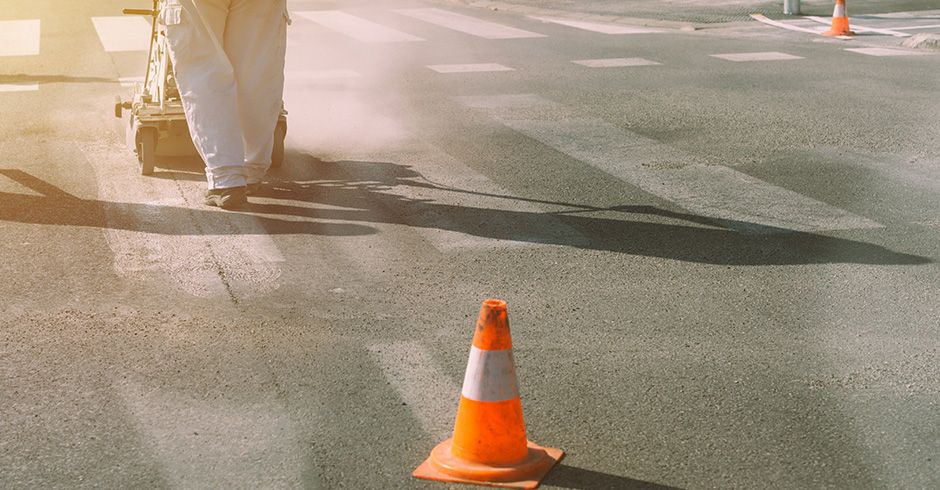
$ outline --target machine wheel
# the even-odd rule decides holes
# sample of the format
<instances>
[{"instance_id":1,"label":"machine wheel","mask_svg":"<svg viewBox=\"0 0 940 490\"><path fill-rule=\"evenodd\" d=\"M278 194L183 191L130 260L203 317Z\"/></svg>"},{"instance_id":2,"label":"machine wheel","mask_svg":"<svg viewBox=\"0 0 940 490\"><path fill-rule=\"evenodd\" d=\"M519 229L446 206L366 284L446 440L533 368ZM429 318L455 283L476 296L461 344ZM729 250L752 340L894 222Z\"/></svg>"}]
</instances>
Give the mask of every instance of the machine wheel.
<instances>
[{"instance_id":1,"label":"machine wheel","mask_svg":"<svg viewBox=\"0 0 940 490\"><path fill-rule=\"evenodd\" d=\"M138 153L138 158L140 166L140 171L141 175L149 176L153 174L155 165L155 157L157 138L157 130L150 128L145 128L140 130L139 134Z\"/></svg>"},{"instance_id":2,"label":"machine wheel","mask_svg":"<svg viewBox=\"0 0 940 490\"><path fill-rule=\"evenodd\" d=\"M285 143L287 128L286 122L278 122L275 129L274 136L274 146L272 152L271 168L280 168L284 160L285 148Z\"/></svg>"}]
</instances>

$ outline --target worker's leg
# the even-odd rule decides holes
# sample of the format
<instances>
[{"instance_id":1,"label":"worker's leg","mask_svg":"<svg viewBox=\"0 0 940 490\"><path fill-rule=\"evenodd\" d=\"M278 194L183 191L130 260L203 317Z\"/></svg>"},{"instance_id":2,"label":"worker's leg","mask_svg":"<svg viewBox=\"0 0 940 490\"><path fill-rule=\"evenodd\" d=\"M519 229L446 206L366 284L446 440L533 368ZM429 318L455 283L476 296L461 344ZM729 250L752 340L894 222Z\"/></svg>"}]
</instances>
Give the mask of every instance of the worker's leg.
<instances>
[{"instance_id":1,"label":"worker's leg","mask_svg":"<svg viewBox=\"0 0 940 490\"><path fill-rule=\"evenodd\" d=\"M259 183L271 163L275 127L282 105L286 43L286 26L288 19L286 0L232 0L224 43L226 52L233 66L237 83L239 110L244 142L247 177L249 183Z\"/></svg>"},{"instance_id":2,"label":"worker's leg","mask_svg":"<svg viewBox=\"0 0 940 490\"><path fill-rule=\"evenodd\" d=\"M210 189L238 187L246 184L242 131L238 114L238 98L234 70L222 47L230 0L168 0L160 20L167 26L167 37L187 120L194 143L206 164L207 181Z\"/></svg>"}]
</instances>

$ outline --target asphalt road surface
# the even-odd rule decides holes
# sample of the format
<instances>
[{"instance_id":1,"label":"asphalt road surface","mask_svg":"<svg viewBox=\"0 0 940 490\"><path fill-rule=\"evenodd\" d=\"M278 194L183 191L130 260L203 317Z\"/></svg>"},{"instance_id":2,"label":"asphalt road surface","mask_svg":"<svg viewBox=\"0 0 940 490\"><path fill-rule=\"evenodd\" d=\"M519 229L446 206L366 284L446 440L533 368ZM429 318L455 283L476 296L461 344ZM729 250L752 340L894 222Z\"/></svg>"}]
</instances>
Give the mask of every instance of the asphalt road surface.
<instances>
[{"instance_id":1,"label":"asphalt road surface","mask_svg":"<svg viewBox=\"0 0 940 490\"><path fill-rule=\"evenodd\" d=\"M115 96L130 97L133 78L143 75L147 27L142 18L115 20L122 7L146 7L147 1L0 0L0 488L436 488L444 485L413 480L409 474L451 430L475 318L482 299L507 300L529 439L568 452L544 484L548 488L937 488L940 484L940 251L940 53L896 49L899 37L873 31L846 42L754 22L705 31L591 26L446 3L322 1L291 2L286 95L289 124L287 161L245 210L230 213L203 206L204 175L194 159L160 160L155 176L141 177L112 108ZM887 30L940 24L940 11L867 18Z\"/></svg>"}]
</instances>

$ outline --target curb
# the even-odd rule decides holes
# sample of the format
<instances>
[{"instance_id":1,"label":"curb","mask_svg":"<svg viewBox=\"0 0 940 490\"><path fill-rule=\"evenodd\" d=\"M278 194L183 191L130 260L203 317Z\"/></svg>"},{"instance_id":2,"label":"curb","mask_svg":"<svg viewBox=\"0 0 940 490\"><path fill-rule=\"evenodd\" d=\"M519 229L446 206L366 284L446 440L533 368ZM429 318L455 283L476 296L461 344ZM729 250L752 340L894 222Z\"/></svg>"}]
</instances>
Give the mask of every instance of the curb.
<instances>
[{"instance_id":1,"label":"curb","mask_svg":"<svg viewBox=\"0 0 940 490\"><path fill-rule=\"evenodd\" d=\"M484 9L495 11L504 11L527 15L554 17L576 20L617 23L633 26L656 27L679 30L687 32L708 29L716 29L725 27L738 26L750 23L747 21L707 24L631 17L613 15L589 14L570 11L518 5L506 2L485 0L434 0L440 3L455 4L460 6Z\"/></svg>"}]
</instances>

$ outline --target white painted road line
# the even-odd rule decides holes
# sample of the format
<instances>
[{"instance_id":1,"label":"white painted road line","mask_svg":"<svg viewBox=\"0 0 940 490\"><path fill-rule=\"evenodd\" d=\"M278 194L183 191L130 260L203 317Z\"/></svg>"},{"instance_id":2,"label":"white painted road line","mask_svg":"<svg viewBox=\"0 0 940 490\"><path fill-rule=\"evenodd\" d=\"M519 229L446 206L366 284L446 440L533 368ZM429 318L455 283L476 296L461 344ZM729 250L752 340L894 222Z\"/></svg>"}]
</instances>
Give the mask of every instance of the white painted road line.
<instances>
[{"instance_id":1,"label":"white painted road line","mask_svg":"<svg viewBox=\"0 0 940 490\"><path fill-rule=\"evenodd\" d=\"M40 19L30 19L28 20L20 20L0 21L0 57L7 56L27 56L38 55L40 51Z\"/></svg>"},{"instance_id":2,"label":"white painted road line","mask_svg":"<svg viewBox=\"0 0 940 490\"><path fill-rule=\"evenodd\" d=\"M660 63L640 58L611 58L609 59L574 60L573 63L593 68L622 67L645 66L660 65Z\"/></svg>"},{"instance_id":3,"label":"white painted road line","mask_svg":"<svg viewBox=\"0 0 940 490\"><path fill-rule=\"evenodd\" d=\"M737 53L719 54L709 55L713 57L735 62L764 61L793 60L804 59L801 57L778 52L750 52L748 53Z\"/></svg>"},{"instance_id":4,"label":"white painted road line","mask_svg":"<svg viewBox=\"0 0 940 490\"><path fill-rule=\"evenodd\" d=\"M135 280L151 277L163 280L196 297L227 298L236 301L269 293L277 289L282 270L280 264L285 260L270 236L255 216L242 213L226 213L208 209L203 205L204 183L172 179L141 179L134 166L128 165L125 147L117 143L100 142L79 147L97 174L100 200L111 204L105 207L105 217L112 226L107 227L105 237L114 255L114 271L120 276Z\"/></svg>"},{"instance_id":5,"label":"white painted road line","mask_svg":"<svg viewBox=\"0 0 940 490\"><path fill-rule=\"evenodd\" d=\"M132 87L139 83L143 83L146 77L143 76L133 76L129 77L119 77L118 80L119 84L124 87Z\"/></svg>"},{"instance_id":6,"label":"white painted road line","mask_svg":"<svg viewBox=\"0 0 940 490\"><path fill-rule=\"evenodd\" d=\"M879 57L898 56L908 56L925 55L929 53L910 50L895 49L889 48L847 48L844 50L866 55Z\"/></svg>"},{"instance_id":7,"label":"white painted road line","mask_svg":"<svg viewBox=\"0 0 940 490\"><path fill-rule=\"evenodd\" d=\"M436 147L416 137L401 142L398 149L390 147L374 152L344 152L343 158L347 160L377 162L392 162L391 171L397 166L406 168L415 175L397 181L384 193L396 200L393 211L401 217L403 223L441 254L456 251L500 248L539 247L549 244L575 246L586 246L590 241L581 233L549 213L573 210L571 206L536 203L518 198L485 176ZM361 172L352 167L346 172L349 177L366 182L373 180L386 180L374 169L364 168Z\"/></svg>"},{"instance_id":8,"label":"white painted road line","mask_svg":"<svg viewBox=\"0 0 940 490\"><path fill-rule=\"evenodd\" d=\"M0 93L19 92L30 92L39 90L39 84L0 84Z\"/></svg>"},{"instance_id":9,"label":"white painted road line","mask_svg":"<svg viewBox=\"0 0 940 490\"><path fill-rule=\"evenodd\" d=\"M296 427L274 393L259 394L257 402L195 395L183 390L175 390L124 379L116 379L113 383L145 444L156 461L167 486L175 488L295 488L303 486L305 469L309 461ZM252 388L264 389L261 385Z\"/></svg>"},{"instance_id":10,"label":"white painted road line","mask_svg":"<svg viewBox=\"0 0 940 490\"><path fill-rule=\"evenodd\" d=\"M475 18L435 8L418 8L416 9L400 9L395 12L449 29L488 39L508 39L545 37L544 35Z\"/></svg>"},{"instance_id":11,"label":"white painted road line","mask_svg":"<svg viewBox=\"0 0 940 490\"><path fill-rule=\"evenodd\" d=\"M515 108L503 114L491 105L487 109L496 120L517 131L586 164L593 166L646 192L672 202L695 214L729 221L728 226L743 232L756 233L770 233L791 230L812 232L827 230L878 228L883 226L878 223L723 166L690 165L675 169L660 169L646 166L651 162L672 154L676 160L690 160L689 156L669 146L622 129L600 119L573 116L560 105L547 102L533 109L531 118L527 119Z\"/></svg>"},{"instance_id":12,"label":"white painted road line","mask_svg":"<svg viewBox=\"0 0 940 490\"><path fill-rule=\"evenodd\" d=\"M632 34L659 33L666 32L662 29L644 27L636 27L617 24L592 22L550 17L533 16L528 17L545 22L558 24L579 29L611 35Z\"/></svg>"},{"instance_id":13,"label":"white painted road line","mask_svg":"<svg viewBox=\"0 0 940 490\"><path fill-rule=\"evenodd\" d=\"M874 28L859 25L850 19L850 26L851 30L861 32L870 32L898 37L910 37L911 35L906 33L895 31L897 30ZM815 22L827 25L831 24L831 18L823 18L815 16L807 16L805 17Z\"/></svg>"},{"instance_id":14,"label":"white painted road line","mask_svg":"<svg viewBox=\"0 0 940 490\"><path fill-rule=\"evenodd\" d=\"M417 342L398 342L370 346L369 352L382 369L387 379L410 409L426 434L435 439L444 438L452 431L454 416L459 402L461 390L450 377L441 372L436 363L423 346Z\"/></svg>"},{"instance_id":15,"label":"white painted road line","mask_svg":"<svg viewBox=\"0 0 940 490\"><path fill-rule=\"evenodd\" d=\"M92 21L104 50L108 52L139 51L146 51L149 47L150 40L151 26L144 18L135 16L112 16L108 17L92 17Z\"/></svg>"},{"instance_id":16,"label":"white painted road line","mask_svg":"<svg viewBox=\"0 0 940 490\"><path fill-rule=\"evenodd\" d=\"M338 10L320 10L316 11L301 11L295 12L296 15L312 21L334 31L362 42L373 43L387 43L425 41L422 38L390 28L368 20Z\"/></svg>"},{"instance_id":17,"label":"white painted road line","mask_svg":"<svg viewBox=\"0 0 940 490\"><path fill-rule=\"evenodd\" d=\"M751 17L760 22L773 26L793 31L809 33L821 36L825 29L818 29L816 30L797 26L777 21L772 20L761 14L752 14ZM837 39L848 40L854 39L850 36L833 36Z\"/></svg>"},{"instance_id":18,"label":"white painted road line","mask_svg":"<svg viewBox=\"0 0 940 490\"><path fill-rule=\"evenodd\" d=\"M455 64L429 65L427 67L439 73L458 73L481 72L490 72L513 71L512 68L496 63L485 63L481 64Z\"/></svg>"},{"instance_id":19,"label":"white painted road line","mask_svg":"<svg viewBox=\"0 0 940 490\"><path fill-rule=\"evenodd\" d=\"M908 30L931 29L936 28L940 28L940 24L935 24L933 25L908 26L898 27L893 27L892 29L897 31Z\"/></svg>"}]
</instances>

